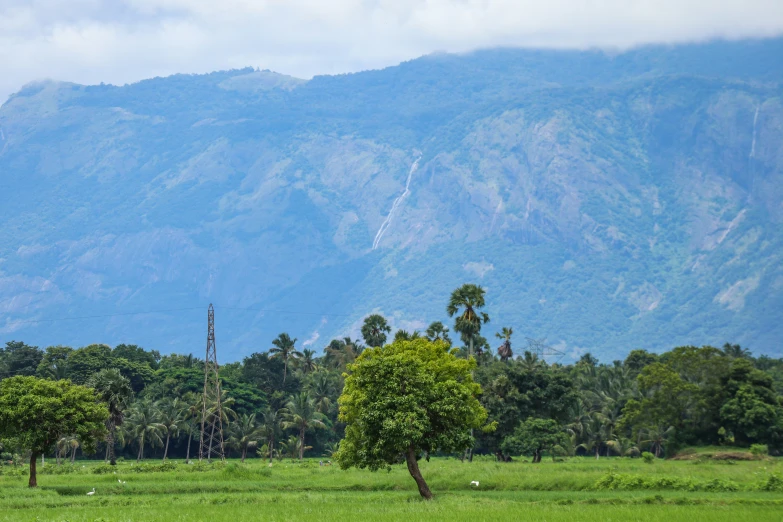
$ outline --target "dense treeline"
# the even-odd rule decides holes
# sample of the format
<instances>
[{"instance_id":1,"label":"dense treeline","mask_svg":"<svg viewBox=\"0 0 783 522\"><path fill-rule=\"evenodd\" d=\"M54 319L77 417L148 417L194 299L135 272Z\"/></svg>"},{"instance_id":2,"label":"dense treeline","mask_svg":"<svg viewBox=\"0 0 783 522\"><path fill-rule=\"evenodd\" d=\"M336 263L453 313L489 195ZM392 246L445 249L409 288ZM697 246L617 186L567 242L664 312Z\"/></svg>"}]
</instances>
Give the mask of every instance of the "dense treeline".
<instances>
[{"instance_id":1,"label":"dense treeline","mask_svg":"<svg viewBox=\"0 0 783 522\"><path fill-rule=\"evenodd\" d=\"M501 461L522 453L538 461L544 455L635 456L646 450L658 456L670 455L684 445L741 445L766 444L773 455L783 450L783 359L756 357L738 345L727 344L721 348L685 346L660 354L633 349L624 360L603 364L587 352L574 364L549 363L528 350L517 355L512 327L498 328L498 347L493 350L482 332L488 330L489 315L483 312L485 292L479 286L465 285L453 293L446 309L455 320L453 331L436 321L424 332L393 332L381 315L368 315L361 330L362 340L347 338L332 340L321 353L298 347L297 340L284 332L271 342L268 350L220 367L226 446L232 456L273 458L332 455L345 434L337 406L346 375L365 347L424 337L449 343L460 357L475 357L478 364L473 376L483 389L479 400L488 413L488 422L497 424L494 431L475 433L474 452L494 455ZM113 348L99 343L79 348L52 346L43 349L13 340L0 349L0 380L15 376L32 376L49 380L65 380L94 388L109 410L106 441L91 451L111 461L115 454L134 459L197 456L202 409L203 361L192 355L164 354L125 343ZM72 433L61 433L52 455L58 462L76 458L82 442ZM6 440L5 454L13 451ZM459 456L470 459L472 452Z\"/></svg>"}]
</instances>

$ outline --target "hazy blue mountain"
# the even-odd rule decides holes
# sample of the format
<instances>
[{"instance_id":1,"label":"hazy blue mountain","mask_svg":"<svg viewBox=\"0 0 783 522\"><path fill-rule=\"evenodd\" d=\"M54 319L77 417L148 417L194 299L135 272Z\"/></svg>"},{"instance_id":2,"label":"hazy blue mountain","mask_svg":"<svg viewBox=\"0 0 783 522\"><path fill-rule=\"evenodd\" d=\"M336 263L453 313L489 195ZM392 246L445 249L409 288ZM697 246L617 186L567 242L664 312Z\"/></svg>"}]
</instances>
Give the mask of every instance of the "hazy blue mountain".
<instances>
[{"instance_id":1,"label":"hazy blue mountain","mask_svg":"<svg viewBox=\"0 0 783 522\"><path fill-rule=\"evenodd\" d=\"M218 353L227 361L267 348L281 330L320 349L333 335L354 334L364 314L378 310L409 330L443 319L449 291L463 282L476 282L488 288L489 333L513 325L519 352L526 336L544 338L570 355L589 350L605 360L639 347L657 350L683 344L738 342L758 353L780 354L783 326L783 39L640 48L623 54L499 49L460 55L432 55L382 70L304 80L253 69L157 78L125 86L86 86L50 81L25 86L0 108L0 327L1 337L43 345L132 342L163 351L203 353L207 303L216 303Z\"/></svg>"}]
</instances>

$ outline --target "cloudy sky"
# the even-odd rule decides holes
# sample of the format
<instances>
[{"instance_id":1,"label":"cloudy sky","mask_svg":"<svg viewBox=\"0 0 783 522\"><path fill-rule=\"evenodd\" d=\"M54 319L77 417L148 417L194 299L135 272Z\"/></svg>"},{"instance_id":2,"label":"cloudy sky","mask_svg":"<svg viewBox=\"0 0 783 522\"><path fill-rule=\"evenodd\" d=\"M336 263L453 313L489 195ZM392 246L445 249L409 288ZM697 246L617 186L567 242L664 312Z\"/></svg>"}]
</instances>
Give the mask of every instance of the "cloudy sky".
<instances>
[{"instance_id":1,"label":"cloudy sky","mask_svg":"<svg viewBox=\"0 0 783 522\"><path fill-rule=\"evenodd\" d=\"M124 83L177 72L201 72L252 65L302 77L382 67L435 51L461 51L499 45L583 48L588 47L625 48L643 43L694 41L717 37L737 38L769 36L783 34L783 0L118 0L0 0L0 102L28 81L47 78L87 83Z\"/></svg>"}]
</instances>

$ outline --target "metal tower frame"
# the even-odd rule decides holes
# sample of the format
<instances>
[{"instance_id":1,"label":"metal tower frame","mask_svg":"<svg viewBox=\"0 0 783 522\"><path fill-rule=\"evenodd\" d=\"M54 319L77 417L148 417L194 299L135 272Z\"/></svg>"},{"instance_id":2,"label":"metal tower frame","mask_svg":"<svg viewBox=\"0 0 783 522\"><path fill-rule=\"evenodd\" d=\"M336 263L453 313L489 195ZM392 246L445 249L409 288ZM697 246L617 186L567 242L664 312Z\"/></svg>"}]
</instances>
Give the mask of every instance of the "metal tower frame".
<instances>
[{"instance_id":1,"label":"metal tower frame","mask_svg":"<svg viewBox=\"0 0 783 522\"><path fill-rule=\"evenodd\" d=\"M214 458L220 458L221 462L225 457L222 418L223 417L220 388L219 369L216 350L214 327L214 309L211 303L208 310L208 325L206 354L204 366L204 387L202 401L201 433L199 455L199 461L206 459L210 461Z\"/></svg>"}]
</instances>

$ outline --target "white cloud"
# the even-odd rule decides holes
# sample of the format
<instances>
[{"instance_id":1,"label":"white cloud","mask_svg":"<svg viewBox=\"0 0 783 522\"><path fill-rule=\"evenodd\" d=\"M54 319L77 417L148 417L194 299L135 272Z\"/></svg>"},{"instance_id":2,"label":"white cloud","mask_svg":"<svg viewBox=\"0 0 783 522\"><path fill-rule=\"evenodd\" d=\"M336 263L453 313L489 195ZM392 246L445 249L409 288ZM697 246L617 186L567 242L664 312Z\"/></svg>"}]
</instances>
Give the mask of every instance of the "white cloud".
<instances>
[{"instance_id":1,"label":"white cloud","mask_svg":"<svg viewBox=\"0 0 783 522\"><path fill-rule=\"evenodd\" d=\"M184 72L201 72L252 65L302 77L382 67L438 50L458 52L488 46L602 47L623 48L644 43L700 40L718 36L731 38L770 36L783 32L783 1L774 0L515 0L71 0L0 0L0 100L30 80L50 78L86 83L126 83L153 76Z\"/></svg>"}]
</instances>

